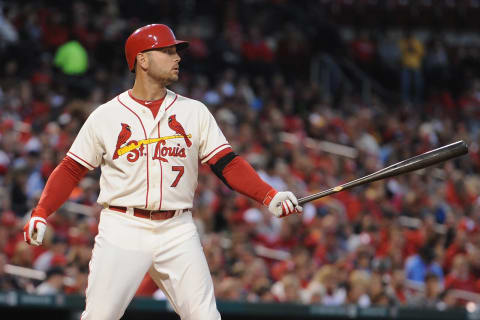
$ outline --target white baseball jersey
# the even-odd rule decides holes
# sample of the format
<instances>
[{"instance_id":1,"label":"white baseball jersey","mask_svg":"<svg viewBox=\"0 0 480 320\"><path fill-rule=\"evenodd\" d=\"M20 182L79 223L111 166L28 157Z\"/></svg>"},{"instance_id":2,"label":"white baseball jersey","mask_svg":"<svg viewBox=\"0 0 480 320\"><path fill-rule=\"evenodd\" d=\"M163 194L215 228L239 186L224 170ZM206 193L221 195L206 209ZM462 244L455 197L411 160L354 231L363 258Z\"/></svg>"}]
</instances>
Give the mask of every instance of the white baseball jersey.
<instances>
[{"instance_id":1,"label":"white baseball jersey","mask_svg":"<svg viewBox=\"0 0 480 320\"><path fill-rule=\"evenodd\" d=\"M168 90L155 120L150 110L132 99L126 91L94 110L84 124L67 154L81 164L91 170L101 165L100 192L98 204L142 208L152 210L171 210L192 208L194 194L197 184L199 159L203 164L220 151L230 146L207 107L199 101L187 98Z\"/></svg>"}]
</instances>

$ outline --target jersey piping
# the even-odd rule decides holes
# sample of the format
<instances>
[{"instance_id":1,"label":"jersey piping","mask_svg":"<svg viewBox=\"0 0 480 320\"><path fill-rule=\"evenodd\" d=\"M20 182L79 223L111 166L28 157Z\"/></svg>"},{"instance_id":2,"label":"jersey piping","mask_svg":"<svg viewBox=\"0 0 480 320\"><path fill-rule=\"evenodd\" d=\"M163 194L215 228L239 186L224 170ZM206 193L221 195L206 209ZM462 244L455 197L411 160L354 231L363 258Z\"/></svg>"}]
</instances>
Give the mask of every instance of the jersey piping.
<instances>
[{"instance_id":1,"label":"jersey piping","mask_svg":"<svg viewBox=\"0 0 480 320\"><path fill-rule=\"evenodd\" d=\"M176 94L174 99L170 104L165 110L166 111L175 103L178 97L178 95Z\"/></svg>"},{"instance_id":2,"label":"jersey piping","mask_svg":"<svg viewBox=\"0 0 480 320\"><path fill-rule=\"evenodd\" d=\"M149 185L149 148L146 148L147 154L147 160L146 158L147 166L147 188L146 197L145 208L149 207L148 206ZM147 139L147 136L145 128L141 119L136 113L127 106L120 100L119 96L117 96L117 100L127 109L135 115L138 119L141 125L144 132L145 139Z\"/></svg>"},{"instance_id":3,"label":"jersey piping","mask_svg":"<svg viewBox=\"0 0 480 320\"><path fill-rule=\"evenodd\" d=\"M91 170L95 169L95 167L85 160L79 156L74 153L70 151L69 151L66 153L72 156L78 160L82 163L86 164L89 168Z\"/></svg>"},{"instance_id":4,"label":"jersey piping","mask_svg":"<svg viewBox=\"0 0 480 320\"><path fill-rule=\"evenodd\" d=\"M157 209L161 210L162 201L163 191L163 167L161 161L158 160L160 165L160 195L159 208ZM160 123L157 124L158 132L158 136L160 139ZM176 99L177 98L175 98L174 103ZM173 105L173 102L172 103Z\"/></svg>"},{"instance_id":5,"label":"jersey piping","mask_svg":"<svg viewBox=\"0 0 480 320\"><path fill-rule=\"evenodd\" d=\"M218 150L218 149L223 147L225 146L229 146L228 142L227 144L223 144L219 146L213 150L207 155L203 158L202 157L201 162L203 162L209 158L210 157L214 155L213 153Z\"/></svg>"}]
</instances>

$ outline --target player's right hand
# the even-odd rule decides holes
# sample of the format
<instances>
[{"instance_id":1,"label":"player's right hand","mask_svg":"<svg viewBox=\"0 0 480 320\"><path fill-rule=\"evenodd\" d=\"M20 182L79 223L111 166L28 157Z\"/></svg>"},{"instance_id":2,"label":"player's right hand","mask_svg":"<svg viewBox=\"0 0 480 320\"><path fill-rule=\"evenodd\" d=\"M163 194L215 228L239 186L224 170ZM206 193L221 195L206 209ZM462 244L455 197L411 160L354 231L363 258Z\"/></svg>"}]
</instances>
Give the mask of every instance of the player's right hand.
<instances>
[{"instance_id":1,"label":"player's right hand","mask_svg":"<svg viewBox=\"0 0 480 320\"><path fill-rule=\"evenodd\" d=\"M46 219L40 216L36 215L34 210L31 217L24 227L24 239L27 243L31 245L38 246L42 244L47 225Z\"/></svg>"}]
</instances>

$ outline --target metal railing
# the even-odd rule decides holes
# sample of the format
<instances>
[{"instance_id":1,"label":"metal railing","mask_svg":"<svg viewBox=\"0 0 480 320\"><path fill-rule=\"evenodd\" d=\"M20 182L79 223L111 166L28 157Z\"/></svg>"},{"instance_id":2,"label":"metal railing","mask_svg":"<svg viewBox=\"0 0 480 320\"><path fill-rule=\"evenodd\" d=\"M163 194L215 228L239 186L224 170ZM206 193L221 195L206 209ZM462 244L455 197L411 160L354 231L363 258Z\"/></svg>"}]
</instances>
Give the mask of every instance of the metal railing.
<instances>
[{"instance_id":1,"label":"metal railing","mask_svg":"<svg viewBox=\"0 0 480 320\"><path fill-rule=\"evenodd\" d=\"M310 80L314 83L319 83L326 98L330 100L333 95L340 94L350 94L355 91L355 86L358 86L360 94L364 103L370 104L372 100L372 92L390 102L397 102L401 101L401 94L386 89L376 80L356 66L354 62L346 58L336 58L328 54L319 54L312 59L310 71ZM340 88L345 91L339 93ZM348 71L349 76L345 71Z\"/></svg>"}]
</instances>

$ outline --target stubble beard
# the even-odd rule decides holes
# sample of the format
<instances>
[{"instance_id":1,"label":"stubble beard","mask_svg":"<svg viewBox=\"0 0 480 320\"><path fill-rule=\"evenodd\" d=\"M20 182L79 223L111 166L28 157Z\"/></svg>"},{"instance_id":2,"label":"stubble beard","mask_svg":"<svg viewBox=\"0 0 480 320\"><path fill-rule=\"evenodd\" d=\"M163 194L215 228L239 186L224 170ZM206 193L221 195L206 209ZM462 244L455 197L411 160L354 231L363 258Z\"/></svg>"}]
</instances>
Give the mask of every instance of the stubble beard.
<instances>
[{"instance_id":1,"label":"stubble beard","mask_svg":"<svg viewBox=\"0 0 480 320\"><path fill-rule=\"evenodd\" d=\"M178 75L174 75L172 76L171 76L165 80L165 86L171 85L172 84L178 81L179 77Z\"/></svg>"},{"instance_id":2,"label":"stubble beard","mask_svg":"<svg viewBox=\"0 0 480 320\"><path fill-rule=\"evenodd\" d=\"M175 74L167 73L162 76L158 77L157 80L163 85L161 86L165 86L165 87L174 83L178 81L179 77L178 74Z\"/></svg>"}]
</instances>

